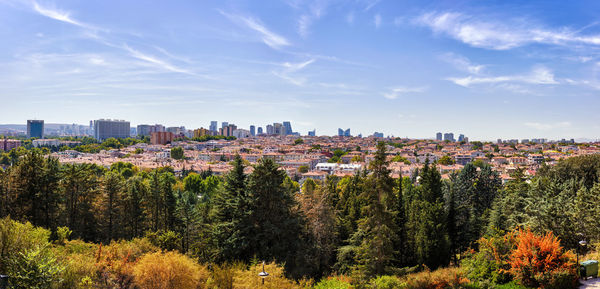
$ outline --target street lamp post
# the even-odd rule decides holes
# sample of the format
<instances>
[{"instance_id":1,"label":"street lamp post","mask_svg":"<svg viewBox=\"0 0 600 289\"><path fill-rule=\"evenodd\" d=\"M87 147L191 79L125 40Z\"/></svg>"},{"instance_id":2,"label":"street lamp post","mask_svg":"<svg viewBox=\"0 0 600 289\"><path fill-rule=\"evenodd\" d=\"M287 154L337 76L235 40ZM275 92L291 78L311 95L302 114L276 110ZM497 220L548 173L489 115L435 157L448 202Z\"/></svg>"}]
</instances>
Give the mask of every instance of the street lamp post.
<instances>
[{"instance_id":1,"label":"street lamp post","mask_svg":"<svg viewBox=\"0 0 600 289\"><path fill-rule=\"evenodd\" d=\"M265 272L265 261L263 261L262 264L262 272L261 272L257 275L262 278L262 285L264 285L265 278L269 276L269 273Z\"/></svg>"},{"instance_id":2,"label":"street lamp post","mask_svg":"<svg viewBox=\"0 0 600 289\"><path fill-rule=\"evenodd\" d=\"M577 275L581 278L580 273L581 275L580 270L581 267L579 261L579 253L578 255L579 249L580 247L585 248L586 244L587 246L587 241L585 240L580 240L576 249L577 271ZM581 233L577 235L581 235L581 237L583 237L583 233L582 235Z\"/></svg>"},{"instance_id":3,"label":"street lamp post","mask_svg":"<svg viewBox=\"0 0 600 289\"><path fill-rule=\"evenodd\" d=\"M0 275L0 289L7 289L8 287L8 282L9 276L5 275Z\"/></svg>"}]
</instances>

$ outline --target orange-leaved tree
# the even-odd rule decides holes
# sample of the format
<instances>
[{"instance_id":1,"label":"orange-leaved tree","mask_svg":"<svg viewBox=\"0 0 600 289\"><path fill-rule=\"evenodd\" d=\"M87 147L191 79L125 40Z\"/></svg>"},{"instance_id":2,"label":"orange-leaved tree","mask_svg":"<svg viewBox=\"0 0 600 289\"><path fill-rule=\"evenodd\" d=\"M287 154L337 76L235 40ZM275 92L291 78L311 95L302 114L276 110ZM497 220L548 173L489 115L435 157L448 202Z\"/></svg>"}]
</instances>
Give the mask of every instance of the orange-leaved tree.
<instances>
[{"instance_id":1,"label":"orange-leaved tree","mask_svg":"<svg viewBox=\"0 0 600 289\"><path fill-rule=\"evenodd\" d=\"M552 232L549 232L544 235L537 235L529 229L526 230L520 229L517 238L517 246L510 256L510 271L522 285L533 287L548 288L575 288L577 278L576 275L576 266L573 254L563 249L558 238L554 236Z\"/></svg>"}]
</instances>

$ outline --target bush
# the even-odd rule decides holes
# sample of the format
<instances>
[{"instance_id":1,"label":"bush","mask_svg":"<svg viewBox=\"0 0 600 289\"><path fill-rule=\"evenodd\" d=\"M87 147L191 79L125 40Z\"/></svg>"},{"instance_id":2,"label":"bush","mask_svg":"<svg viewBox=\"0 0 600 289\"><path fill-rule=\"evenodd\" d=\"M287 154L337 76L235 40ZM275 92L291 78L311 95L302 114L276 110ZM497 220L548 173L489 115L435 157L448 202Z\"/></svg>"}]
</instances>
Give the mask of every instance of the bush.
<instances>
[{"instance_id":1,"label":"bush","mask_svg":"<svg viewBox=\"0 0 600 289\"><path fill-rule=\"evenodd\" d=\"M401 284L398 278L393 276L380 276L372 280L368 283L370 283L369 288L376 289L393 289L400 288Z\"/></svg>"},{"instance_id":2,"label":"bush","mask_svg":"<svg viewBox=\"0 0 600 289\"><path fill-rule=\"evenodd\" d=\"M536 235L528 229L519 231L517 238L517 246L510 256L511 272L519 282L523 285L531 287L556 288L576 288L577 281L576 266L572 253L564 251L558 239L550 232L545 235Z\"/></svg>"},{"instance_id":3,"label":"bush","mask_svg":"<svg viewBox=\"0 0 600 289\"><path fill-rule=\"evenodd\" d=\"M353 288L349 282L347 281L342 280L342 278L336 277L330 277L330 278L323 280L322 280L316 284L313 288L314 289L351 289Z\"/></svg>"},{"instance_id":4,"label":"bush","mask_svg":"<svg viewBox=\"0 0 600 289\"><path fill-rule=\"evenodd\" d=\"M17 257L10 260L10 279L11 288L51 288L51 286L60 283L60 274L65 268L59 265L49 250L45 247L38 247L38 248L19 253Z\"/></svg>"},{"instance_id":5,"label":"bush","mask_svg":"<svg viewBox=\"0 0 600 289\"><path fill-rule=\"evenodd\" d=\"M201 266L187 256L174 252L157 252L147 254L141 257L133 269L133 274L136 285L143 289L169 289L204 288L209 272L205 267Z\"/></svg>"},{"instance_id":6,"label":"bush","mask_svg":"<svg viewBox=\"0 0 600 289\"><path fill-rule=\"evenodd\" d=\"M254 289L258 288L271 289L295 289L300 287L296 283L288 279L284 275L284 268L281 266L274 263L265 264L265 271L269 273L269 276L265 278L264 286L261 283L261 279L257 276L262 270L262 264L251 265L250 268L246 270L237 270L234 279L234 288L239 289Z\"/></svg>"},{"instance_id":7,"label":"bush","mask_svg":"<svg viewBox=\"0 0 600 289\"><path fill-rule=\"evenodd\" d=\"M502 284L511 281L512 277L509 271L511 267L508 261L511 253L516 245L516 232L511 232L504 235L499 234L478 240L479 252L474 251L468 252L466 258L462 261L462 265L465 270L467 278L474 281L486 282L490 282L494 284Z\"/></svg>"},{"instance_id":8,"label":"bush","mask_svg":"<svg viewBox=\"0 0 600 289\"><path fill-rule=\"evenodd\" d=\"M464 277L459 268L443 268L432 272L430 271L426 271L405 276L400 279L402 283L398 288L415 289L449 288L474 288L471 285L469 280Z\"/></svg>"}]
</instances>

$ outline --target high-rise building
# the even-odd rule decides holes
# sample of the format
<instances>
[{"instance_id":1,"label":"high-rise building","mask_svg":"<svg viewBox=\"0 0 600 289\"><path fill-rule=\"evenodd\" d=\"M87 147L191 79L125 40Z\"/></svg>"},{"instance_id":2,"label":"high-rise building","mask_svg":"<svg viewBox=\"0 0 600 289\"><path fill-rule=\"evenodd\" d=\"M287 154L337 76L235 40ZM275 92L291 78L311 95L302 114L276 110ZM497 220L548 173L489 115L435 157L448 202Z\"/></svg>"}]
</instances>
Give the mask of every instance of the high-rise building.
<instances>
[{"instance_id":1,"label":"high-rise building","mask_svg":"<svg viewBox=\"0 0 600 289\"><path fill-rule=\"evenodd\" d=\"M462 142L465 141L465 137L464 134L459 134L458 141L458 142Z\"/></svg>"},{"instance_id":2,"label":"high-rise building","mask_svg":"<svg viewBox=\"0 0 600 289\"><path fill-rule=\"evenodd\" d=\"M204 128L198 128L200 129L195 129L193 132L193 136L194 138L206 136L210 135L211 131Z\"/></svg>"},{"instance_id":3,"label":"high-rise building","mask_svg":"<svg viewBox=\"0 0 600 289\"><path fill-rule=\"evenodd\" d=\"M293 134L293 133L290 121L285 121L283 122L284 132L281 134L285 135L289 135Z\"/></svg>"},{"instance_id":4,"label":"high-rise building","mask_svg":"<svg viewBox=\"0 0 600 289\"><path fill-rule=\"evenodd\" d=\"M351 137L350 128L346 129L344 132L344 136L347 137Z\"/></svg>"},{"instance_id":5,"label":"high-rise building","mask_svg":"<svg viewBox=\"0 0 600 289\"><path fill-rule=\"evenodd\" d=\"M19 140L8 139L4 138L5 139L0 139L0 151L9 151L20 146L21 146L21 141Z\"/></svg>"},{"instance_id":6,"label":"high-rise building","mask_svg":"<svg viewBox=\"0 0 600 289\"><path fill-rule=\"evenodd\" d=\"M217 131L218 122L216 121L211 121L211 123L209 129L212 132L217 132L218 130Z\"/></svg>"},{"instance_id":7,"label":"high-rise building","mask_svg":"<svg viewBox=\"0 0 600 289\"><path fill-rule=\"evenodd\" d=\"M141 137L150 136L151 134L151 130L152 126L151 125L143 124L137 126L137 136Z\"/></svg>"},{"instance_id":8,"label":"high-rise building","mask_svg":"<svg viewBox=\"0 0 600 289\"><path fill-rule=\"evenodd\" d=\"M274 133L274 129L273 125L270 125L270 124L266 126L266 134L269 135L273 135Z\"/></svg>"},{"instance_id":9,"label":"high-rise building","mask_svg":"<svg viewBox=\"0 0 600 289\"><path fill-rule=\"evenodd\" d=\"M273 126L273 130L274 128L273 134L278 135L285 135L285 131L282 123L274 123Z\"/></svg>"},{"instance_id":10,"label":"high-rise building","mask_svg":"<svg viewBox=\"0 0 600 289\"><path fill-rule=\"evenodd\" d=\"M258 136L259 135L263 134L263 128L262 127L258 127L257 132Z\"/></svg>"},{"instance_id":11,"label":"high-rise building","mask_svg":"<svg viewBox=\"0 0 600 289\"><path fill-rule=\"evenodd\" d=\"M227 126L220 129L220 135L228 137L231 136L233 136L233 131L237 129L237 126L233 124L228 124Z\"/></svg>"},{"instance_id":12,"label":"high-rise building","mask_svg":"<svg viewBox=\"0 0 600 289\"><path fill-rule=\"evenodd\" d=\"M439 133L436 133L436 139L437 141L441 141L443 140L443 136L441 132L437 132Z\"/></svg>"},{"instance_id":13,"label":"high-rise building","mask_svg":"<svg viewBox=\"0 0 600 289\"><path fill-rule=\"evenodd\" d=\"M340 128L338 128L338 136L343 136L344 134L344 130Z\"/></svg>"},{"instance_id":14,"label":"high-rise building","mask_svg":"<svg viewBox=\"0 0 600 289\"><path fill-rule=\"evenodd\" d=\"M222 124L221 128L224 128L228 126L230 124L227 122L222 122Z\"/></svg>"},{"instance_id":15,"label":"high-rise building","mask_svg":"<svg viewBox=\"0 0 600 289\"><path fill-rule=\"evenodd\" d=\"M383 138L384 136L384 134L380 132L374 132L373 136L377 138Z\"/></svg>"},{"instance_id":16,"label":"high-rise building","mask_svg":"<svg viewBox=\"0 0 600 289\"><path fill-rule=\"evenodd\" d=\"M251 136L255 136L256 134L256 129L254 125L251 125L250 128L250 134Z\"/></svg>"},{"instance_id":17,"label":"high-rise building","mask_svg":"<svg viewBox=\"0 0 600 289\"><path fill-rule=\"evenodd\" d=\"M453 133L445 133L444 136L444 141L446 141L455 142L454 135Z\"/></svg>"},{"instance_id":18,"label":"high-rise building","mask_svg":"<svg viewBox=\"0 0 600 289\"><path fill-rule=\"evenodd\" d=\"M154 145L165 145L173 142L174 137L173 133L169 132L161 131L163 132L153 132L151 135L151 144Z\"/></svg>"},{"instance_id":19,"label":"high-rise building","mask_svg":"<svg viewBox=\"0 0 600 289\"><path fill-rule=\"evenodd\" d=\"M44 121L42 120L27 120L27 137L30 138L43 138L44 134Z\"/></svg>"},{"instance_id":20,"label":"high-rise building","mask_svg":"<svg viewBox=\"0 0 600 289\"><path fill-rule=\"evenodd\" d=\"M312 131L308 131L308 136L314 136L312 137L316 136L316 131L314 128Z\"/></svg>"},{"instance_id":21,"label":"high-rise building","mask_svg":"<svg viewBox=\"0 0 600 289\"><path fill-rule=\"evenodd\" d=\"M105 140L109 138L125 138L130 137L130 122L122 120L113 120L99 119L94 122L94 135L97 140L101 141Z\"/></svg>"}]
</instances>

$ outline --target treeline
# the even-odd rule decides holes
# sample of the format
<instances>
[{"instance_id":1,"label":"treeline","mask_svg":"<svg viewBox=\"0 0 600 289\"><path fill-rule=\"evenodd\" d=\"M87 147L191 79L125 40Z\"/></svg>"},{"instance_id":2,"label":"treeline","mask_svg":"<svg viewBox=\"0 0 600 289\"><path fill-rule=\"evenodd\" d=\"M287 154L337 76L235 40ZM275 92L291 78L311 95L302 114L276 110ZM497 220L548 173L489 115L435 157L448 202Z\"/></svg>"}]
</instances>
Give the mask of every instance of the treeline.
<instances>
[{"instance_id":1,"label":"treeline","mask_svg":"<svg viewBox=\"0 0 600 289\"><path fill-rule=\"evenodd\" d=\"M213 175L209 172L187 173L179 177L168 167L151 170L142 170L129 164L117 163L107 169L94 165L59 164L57 160L34 150L19 158L16 164L0 172L0 216L6 216L50 229L52 238L59 238L60 227L67 227L72 231L71 238L107 244L112 240L129 239L144 236L155 245L165 250L178 250L205 264L221 264L239 261L247 263L263 260L285 264L286 275L297 279L304 277L319 278L333 274L347 274L358 280L367 280L380 275L400 275L426 266L431 269L459 263L463 252L478 247L478 240L483 236L524 226L538 233L553 231L567 248L576 248L579 232L590 242L598 239L599 185L600 156L572 158L553 168L543 167L536 178L527 179L521 170L517 170L512 180L503 188L498 174L489 166L468 164L448 180L443 180L435 165L426 164L412 175L397 179L391 177L385 153L385 145L381 143L368 169L352 177L339 178L329 177L324 183L308 179L300 189L272 160L263 159L253 166L252 173L246 174L244 162L238 156L233 163L233 169L223 177Z\"/></svg>"}]
</instances>

